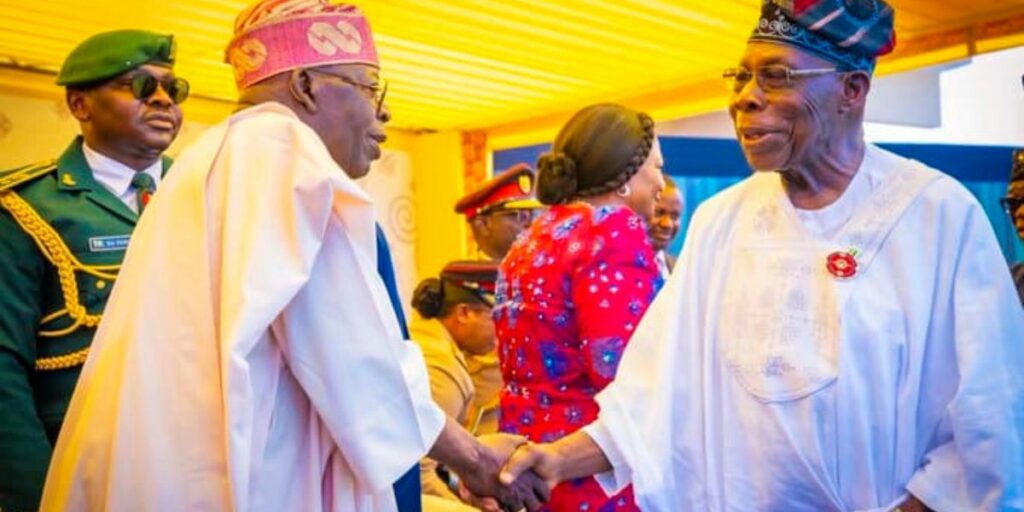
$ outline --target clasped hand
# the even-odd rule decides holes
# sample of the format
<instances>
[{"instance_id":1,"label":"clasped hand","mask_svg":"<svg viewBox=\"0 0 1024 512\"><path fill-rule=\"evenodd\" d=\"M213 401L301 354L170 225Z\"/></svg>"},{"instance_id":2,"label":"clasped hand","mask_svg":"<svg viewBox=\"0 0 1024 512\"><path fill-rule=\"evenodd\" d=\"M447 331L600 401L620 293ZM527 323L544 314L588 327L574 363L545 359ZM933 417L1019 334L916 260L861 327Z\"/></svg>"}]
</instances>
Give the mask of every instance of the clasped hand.
<instances>
[{"instance_id":1,"label":"clasped hand","mask_svg":"<svg viewBox=\"0 0 1024 512\"><path fill-rule=\"evenodd\" d=\"M487 512L511 511L516 512L524 509L532 511L538 510L550 498L550 490L555 482L547 475L534 471L547 469L543 464L545 458L539 456L542 452L523 438L508 434L492 434L477 438L483 447L482 454L475 471L460 474L460 497L465 501Z\"/></svg>"}]
</instances>

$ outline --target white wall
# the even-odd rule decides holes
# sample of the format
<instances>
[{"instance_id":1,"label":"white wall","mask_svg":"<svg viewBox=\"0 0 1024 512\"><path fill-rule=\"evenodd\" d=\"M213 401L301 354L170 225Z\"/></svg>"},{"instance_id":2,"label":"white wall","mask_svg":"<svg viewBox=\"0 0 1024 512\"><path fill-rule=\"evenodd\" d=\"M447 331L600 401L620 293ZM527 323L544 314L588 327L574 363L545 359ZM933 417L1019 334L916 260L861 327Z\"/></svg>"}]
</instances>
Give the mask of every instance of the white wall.
<instances>
[{"instance_id":1,"label":"white wall","mask_svg":"<svg viewBox=\"0 0 1024 512\"><path fill-rule=\"evenodd\" d=\"M975 57L967 65L941 73L940 79L942 124L932 129L870 123L866 124L866 135L869 140L884 142L944 143L951 144L1024 146L1024 91L1020 77L1024 72L1024 47Z\"/></svg>"},{"instance_id":2,"label":"white wall","mask_svg":"<svg viewBox=\"0 0 1024 512\"><path fill-rule=\"evenodd\" d=\"M413 197L413 170L410 153L402 150L384 149L380 159L373 164L370 173L358 181L374 200L375 216L384 231L389 242L396 271L398 286L407 318L411 318L411 307L409 303L418 280L416 258L416 238L415 207Z\"/></svg>"}]
</instances>

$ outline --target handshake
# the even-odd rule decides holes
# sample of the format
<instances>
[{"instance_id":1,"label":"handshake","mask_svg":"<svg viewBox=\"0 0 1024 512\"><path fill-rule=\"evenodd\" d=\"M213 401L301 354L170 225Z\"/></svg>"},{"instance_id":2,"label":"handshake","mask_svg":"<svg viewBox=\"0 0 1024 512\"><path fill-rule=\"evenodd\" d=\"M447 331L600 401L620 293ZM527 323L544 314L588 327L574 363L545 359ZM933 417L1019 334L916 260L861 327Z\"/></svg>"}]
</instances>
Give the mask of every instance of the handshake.
<instances>
[{"instance_id":1,"label":"handshake","mask_svg":"<svg viewBox=\"0 0 1024 512\"><path fill-rule=\"evenodd\" d=\"M460 477L459 495L462 500L487 512L537 510L549 499L551 489L561 481L557 466L557 458L550 446L529 443L525 438L509 434L493 434L479 437L474 457L449 465Z\"/></svg>"}]
</instances>

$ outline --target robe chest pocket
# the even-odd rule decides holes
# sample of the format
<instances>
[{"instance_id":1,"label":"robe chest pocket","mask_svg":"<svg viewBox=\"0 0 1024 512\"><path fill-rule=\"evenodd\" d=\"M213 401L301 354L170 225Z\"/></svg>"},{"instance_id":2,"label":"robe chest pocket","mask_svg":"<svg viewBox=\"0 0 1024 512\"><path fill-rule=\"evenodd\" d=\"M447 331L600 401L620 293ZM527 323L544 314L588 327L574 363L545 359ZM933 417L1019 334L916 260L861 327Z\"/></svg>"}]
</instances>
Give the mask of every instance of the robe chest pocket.
<instances>
[{"instance_id":1,"label":"robe chest pocket","mask_svg":"<svg viewBox=\"0 0 1024 512\"><path fill-rule=\"evenodd\" d=\"M728 280L729 293L723 300L718 329L718 344L729 371L747 391L763 402L780 402L801 399L827 387L836 380L838 372L837 362L840 334L836 286L824 267L820 248L813 245L758 244L736 247Z\"/></svg>"}]
</instances>

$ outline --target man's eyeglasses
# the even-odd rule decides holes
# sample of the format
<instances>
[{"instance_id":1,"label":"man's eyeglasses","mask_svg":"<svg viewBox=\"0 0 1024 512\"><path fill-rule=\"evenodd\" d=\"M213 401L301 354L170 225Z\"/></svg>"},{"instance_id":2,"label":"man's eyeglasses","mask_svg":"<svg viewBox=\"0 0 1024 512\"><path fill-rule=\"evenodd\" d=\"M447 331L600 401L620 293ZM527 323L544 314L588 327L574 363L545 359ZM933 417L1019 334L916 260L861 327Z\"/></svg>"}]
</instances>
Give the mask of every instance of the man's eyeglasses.
<instances>
[{"instance_id":1,"label":"man's eyeglasses","mask_svg":"<svg viewBox=\"0 0 1024 512\"><path fill-rule=\"evenodd\" d=\"M1024 198L1008 196L1000 199L1000 204L1005 212L1010 216L1013 217L1016 211L1023 207L1024 207Z\"/></svg>"},{"instance_id":2,"label":"man's eyeglasses","mask_svg":"<svg viewBox=\"0 0 1024 512\"><path fill-rule=\"evenodd\" d=\"M138 73L133 76L122 80L117 83L124 87L129 87L134 97L139 100L144 101L148 100L157 90L157 86L162 87L170 99L176 104L180 104L188 98L190 90L190 86L188 81L182 78L176 77L166 77L163 79L159 79L148 73Z\"/></svg>"},{"instance_id":3,"label":"man's eyeglasses","mask_svg":"<svg viewBox=\"0 0 1024 512\"><path fill-rule=\"evenodd\" d=\"M324 70L316 68L310 68L307 70L335 78L352 86L357 87L369 93L374 105L376 117L380 117L388 88L388 84L385 80L381 79L377 85L365 84L352 79L343 75L328 72Z\"/></svg>"},{"instance_id":4,"label":"man's eyeglasses","mask_svg":"<svg viewBox=\"0 0 1024 512\"><path fill-rule=\"evenodd\" d=\"M780 65L768 65L752 70L742 67L727 68L722 75L730 89L734 92L739 92L753 79L763 91L775 91L790 88L795 79L805 78L838 72L838 68L793 69Z\"/></svg>"}]
</instances>

